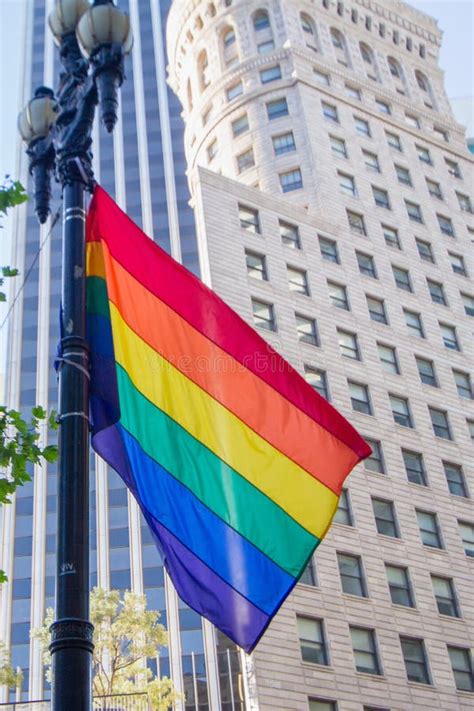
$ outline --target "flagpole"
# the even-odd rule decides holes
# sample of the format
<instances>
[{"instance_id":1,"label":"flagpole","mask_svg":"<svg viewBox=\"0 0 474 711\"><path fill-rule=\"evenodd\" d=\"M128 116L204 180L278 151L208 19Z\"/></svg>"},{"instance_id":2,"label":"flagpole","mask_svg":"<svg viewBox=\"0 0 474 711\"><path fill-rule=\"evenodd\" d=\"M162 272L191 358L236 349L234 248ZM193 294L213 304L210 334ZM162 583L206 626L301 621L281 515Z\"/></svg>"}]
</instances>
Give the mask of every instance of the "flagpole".
<instances>
[{"instance_id":1,"label":"flagpole","mask_svg":"<svg viewBox=\"0 0 474 711\"><path fill-rule=\"evenodd\" d=\"M89 355L86 330L86 251L85 247L86 191L91 192L95 184L92 169L91 136L96 104L100 106L102 121L109 132L113 130L117 117L117 91L123 80L123 58L131 50L132 40L129 22L110 0L95 0L92 6L85 0L58 0L48 20L59 46L63 70L56 99L51 89L40 87L19 117L19 130L28 147L31 173L34 179L36 213L42 225L50 212L51 176L54 169L62 189L63 203L63 233L61 311L61 336L57 361L59 377L59 450L57 504L56 618L51 627L52 683L52 711L90 711L92 707L92 675L93 629L89 616ZM106 14L101 11L100 5L112 6ZM120 42L110 43L109 37L122 38Z\"/></svg>"}]
</instances>

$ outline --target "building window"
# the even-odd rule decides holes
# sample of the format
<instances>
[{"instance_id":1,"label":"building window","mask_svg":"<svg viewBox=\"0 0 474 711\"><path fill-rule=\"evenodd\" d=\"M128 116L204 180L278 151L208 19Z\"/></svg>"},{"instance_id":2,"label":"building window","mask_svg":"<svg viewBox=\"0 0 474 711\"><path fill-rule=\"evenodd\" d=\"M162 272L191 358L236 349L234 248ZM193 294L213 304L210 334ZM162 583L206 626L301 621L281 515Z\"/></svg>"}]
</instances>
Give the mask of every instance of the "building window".
<instances>
[{"instance_id":1,"label":"building window","mask_svg":"<svg viewBox=\"0 0 474 711\"><path fill-rule=\"evenodd\" d=\"M409 637L400 636L400 642L406 670L407 678L410 681L426 684L431 684L423 640Z\"/></svg>"},{"instance_id":2,"label":"building window","mask_svg":"<svg viewBox=\"0 0 474 711\"><path fill-rule=\"evenodd\" d=\"M439 613L443 615L454 617L460 617L460 615L452 579L434 575L431 575L433 589Z\"/></svg>"},{"instance_id":3,"label":"building window","mask_svg":"<svg viewBox=\"0 0 474 711\"><path fill-rule=\"evenodd\" d=\"M337 552L337 559L341 581L342 589L344 593L362 597L368 597L363 573L361 560L359 556L341 553Z\"/></svg>"},{"instance_id":4,"label":"building window","mask_svg":"<svg viewBox=\"0 0 474 711\"><path fill-rule=\"evenodd\" d=\"M259 10L254 14L253 20L254 30L258 32L266 29L270 28L270 23L268 13L264 10Z\"/></svg>"},{"instance_id":5,"label":"building window","mask_svg":"<svg viewBox=\"0 0 474 711\"><path fill-rule=\"evenodd\" d=\"M443 286L442 284L429 279L427 279L427 283L431 298L434 303L435 303L447 306L447 302Z\"/></svg>"},{"instance_id":6,"label":"building window","mask_svg":"<svg viewBox=\"0 0 474 711\"><path fill-rule=\"evenodd\" d=\"M365 65L366 77L374 81L378 81L377 72L376 68L375 61L372 51L368 45L364 43L359 43L359 47L362 58Z\"/></svg>"},{"instance_id":7,"label":"building window","mask_svg":"<svg viewBox=\"0 0 474 711\"><path fill-rule=\"evenodd\" d=\"M457 690L470 692L474 691L474 672L471 654L470 650L465 648L449 646L447 647Z\"/></svg>"},{"instance_id":8,"label":"building window","mask_svg":"<svg viewBox=\"0 0 474 711\"><path fill-rule=\"evenodd\" d=\"M361 91L357 88L346 84L345 86L346 94L350 97L358 101L362 101L362 96Z\"/></svg>"},{"instance_id":9,"label":"building window","mask_svg":"<svg viewBox=\"0 0 474 711\"><path fill-rule=\"evenodd\" d=\"M320 620L297 616L297 624L301 653L303 661L327 666L329 664L323 624L322 620Z\"/></svg>"},{"instance_id":10,"label":"building window","mask_svg":"<svg viewBox=\"0 0 474 711\"><path fill-rule=\"evenodd\" d=\"M270 120L274 120L284 116L289 116L289 111L286 98L285 97L272 101L266 104L267 111L267 115Z\"/></svg>"},{"instance_id":11,"label":"building window","mask_svg":"<svg viewBox=\"0 0 474 711\"><path fill-rule=\"evenodd\" d=\"M385 474L385 469L382 448L381 444L379 441L368 438L365 438L372 450L371 454L364 461L364 465L366 470L377 473Z\"/></svg>"},{"instance_id":12,"label":"building window","mask_svg":"<svg viewBox=\"0 0 474 711\"><path fill-rule=\"evenodd\" d=\"M337 329L338 340L339 346L340 354L344 357L356 360L360 360L360 353L358 343L357 335L340 329Z\"/></svg>"},{"instance_id":13,"label":"building window","mask_svg":"<svg viewBox=\"0 0 474 711\"><path fill-rule=\"evenodd\" d=\"M364 159L365 166L369 171L379 173L381 172L379 163L377 155L368 151L362 150L362 154Z\"/></svg>"},{"instance_id":14,"label":"building window","mask_svg":"<svg viewBox=\"0 0 474 711\"><path fill-rule=\"evenodd\" d=\"M372 498L372 502L377 532L382 535L397 538L399 538L399 534L395 514L394 506L393 502L376 498Z\"/></svg>"},{"instance_id":15,"label":"building window","mask_svg":"<svg viewBox=\"0 0 474 711\"><path fill-rule=\"evenodd\" d=\"M285 193L299 189L303 188L303 181L301 172L299 168L294 170L283 173L279 175L280 183L283 192Z\"/></svg>"},{"instance_id":16,"label":"building window","mask_svg":"<svg viewBox=\"0 0 474 711\"><path fill-rule=\"evenodd\" d=\"M382 225L382 229L385 241L388 246L395 249L401 250L401 246L399 237L398 232L396 229L383 224Z\"/></svg>"},{"instance_id":17,"label":"building window","mask_svg":"<svg viewBox=\"0 0 474 711\"><path fill-rule=\"evenodd\" d=\"M421 486L427 486L426 472L425 469L422 454L415 452L401 449L408 481Z\"/></svg>"},{"instance_id":18,"label":"building window","mask_svg":"<svg viewBox=\"0 0 474 711\"><path fill-rule=\"evenodd\" d=\"M266 263L266 259L264 255L263 255L247 251L245 252L247 271L247 275L260 280L268 280L267 268Z\"/></svg>"},{"instance_id":19,"label":"building window","mask_svg":"<svg viewBox=\"0 0 474 711\"><path fill-rule=\"evenodd\" d=\"M354 178L350 175L346 175L338 172L337 174L339 178L339 187L341 188L341 192L346 193L346 195L352 195L353 197L357 197L357 191Z\"/></svg>"},{"instance_id":20,"label":"building window","mask_svg":"<svg viewBox=\"0 0 474 711\"><path fill-rule=\"evenodd\" d=\"M423 219L421 209L419 205L405 200L406 207L408 216L410 220L420 223L423 223Z\"/></svg>"},{"instance_id":21,"label":"building window","mask_svg":"<svg viewBox=\"0 0 474 711\"><path fill-rule=\"evenodd\" d=\"M407 607L414 607L414 602L407 568L393 565L385 563L385 567L392 604L401 605Z\"/></svg>"},{"instance_id":22,"label":"building window","mask_svg":"<svg viewBox=\"0 0 474 711\"><path fill-rule=\"evenodd\" d=\"M324 398L329 401L330 399L329 389L327 375L325 371L309 366L305 365L304 370L305 378L308 383L312 387Z\"/></svg>"},{"instance_id":23,"label":"building window","mask_svg":"<svg viewBox=\"0 0 474 711\"><path fill-rule=\"evenodd\" d=\"M419 119L415 116L410 114L405 114L405 120L408 125L414 128L420 129L420 123Z\"/></svg>"},{"instance_id":24,"label":"building window","mask_svg":"<svg viewBox=\"0 0 474 711\"><path fill-rule=\"evenodd\" d=\"M347 489L342 489L340 497L338 503L338 507L334 516L333 521L341 524L349 526L353 526L353 522L351 509L350 504L349 494Z\"/></svg>"},{"instance_id":25,"label":"building window","mask_svg":"<svg viewBox=\"0 0 474 711\"><path fill-rule=\"evenodd\" d=\"M386 190L373 186L372 188L374 199L376 205L385 209L391 209L390 204L388 192Z\"/></svg>"},{"instance_id":26,"label":"building window","mask_svg":"<svg viewBox=\"0 0 474 711\"><path fill-rule=\"evenodd\" d=\"M438 221L441 232L453 238L455 234L454 229L451 219L443 215L437 214Z\"/></svg>"},{"instance_id":27,"label":"building window","mask_svg":"<svg viewBox=\"0 0 474 711\"><path fill-rule=\"evenodd\" d=\"M453 273L463 276L467 276L467 272L463 256L449 252L448 253L450 260Z\"/></svg>"},{"instance_id":28,"label":"building window","mask_svg":"<svg viewBox=\"0 0 474 711\"><path fill-rule=\"evenodd\" d=\"M467 419L466 422L468 429L469 435L472 443L474 444L474 421L472 420Z\"/></svg>"},{"instance_id":29,"label":"building window","mask_svg":"<svg viewBox=\"0 0 474 711\"><path fill-rule=\"evenodd\" d=\"M275 331L277 330L275 317L274 306L271 304L252 298L252 305L254 320L256 326L266 330Z\"/></svg>"},{"instance_id":30,"label":"building window","mask_svg":"<svg viewBox=\"0 0 474 711\"><path fill-rule=\"evenodd\" d=\"M364 219L362 215L347 210L348 221L351 231L355 232L363 236L367 235Z\"/></svg>"},{"instance_id":31,"label":"building window","mask_svg":"<svg viewBox=\"0 0 474 711\"><path fill-rule=\"evenodd\" d=\"M440 328L444 345L448 349L460 351L460 347L458 341L455 327L451 326L447 324L439 323Z\"/></svg>"},{"instance_id":32,"label":"building window","mask_svg":"<svg viewBox=\"0 0 474 711\"><path fill-rule=\"evenodd\" d=\"M241 81L240 81L228 88L226 91L227 101L231 101L239 96L243 94L243 85Z\"/></svg>"},{"instance_id":33,"label":"building window","mask_svg":"<svg viewBox=\"0 0 474 711\"><path fill-rule=\"evenodd\" d=\"M461 172L458 164L454 161L445 158L445 162L448 169L448 173L453 177L460 179L462 178Z\"/></svg>"},{"instance_id":34,"label":"building window","mask_svg":"<svg viewBox=\"0 0 474 711\"><path fill-rule=\"evenodd\" d=\"M317 580L315 563L313 557L308 562L305 569L298 582L307 585L315 587L317 586Z\"/></svg>"},{"instance_id":35,"label":"building window","mask_svg":"<svg viewBox=\"0 0 474 711\"><path fill-rule=\"evenodd\" d=\"M343 66L349 66L349 59L345 41L344 37L341 32L334 28L331 28L330 32L332 45L333 45L337 61L337 62Z\"/></svg>"},{"instance_id":36,"label":"building window","mask_svg":"<svg viewBox=\"0 0 474 711\"><path fill-rule=\"evenodd\" d=\"M449 440L452 440L452 437L447 412L431 407L428 407L432 423L434 434L438 437Z\"/></svg>"},{"instance_id":37,"label":"building window","mask_svg":"<svg viewBox=\"0 0 474 711\"><path fill-rule=\"evenodd\" d=\"M432 263L435 263L434 255L433 254L431 244L420 239L416 238L415 240L420 258L425 261Z\"/></svg>"},{"instance_id":38,"label":"building window","mask_svg":"<svg viewBox=\"0 0 474 711\"><path fill-rule=\"evenodd\" d=\"M382 369L386 372L392 374L400 374L400 370L395 347L380 343L377 343L377 346L380 360L382 365Z\"/></svg>"},{"instance_id":39,"label":"building window","mask_svg":"<svg viewBox=\"0 0 474 711\"><path fill-rule=\"evenodd\" d=\"M249 122L247 114L243 114L243 115L234 120L231 125L234 138L246 133L249 129Z\"/></svg>"},{"instance_id":40,"label":"building window","mask_svg":"<svg viewBox=\"0 0 474 711\"><path fill-rule=\"evenodd\" d=\"M461 210L466 212L471 213L473 212L471 200L469 196L456 192L456 193Z\"/></svg>"},{"instance_id":41,"label":"building window","mask_svg":"<svg viewBox=\"0 0 474 711\"><path fill-rule=\"evenodd\" d=\"M301 244L300 239L299 230L297 226L283 221L279 221L280 236L283 244L291 248L296 249L301 249Z\"/></svg>"},{"instance_id":42,"label":"building window","mask_svg":"<svg viewBox=\"0 0 474 711\"><path fill-rule=\"evenodd\" d=\"M390 147L400 152L402 152L402 146L401 141L399 136L393 133L386 131L387 142Z\"/></svg>"},{"instance_id":43,"label":"building window","mask_svg":"<svg viewBox=\"0 0 474 711\"><path fill-rule=\"evenodd\" d=\"M426 147L415 144L415 148L417 152L420 161L429 165L432 165L433 163L430 152Z\"/></svg>"},{"instance_id":44,"label":"building window","mask_svg":"<svg viewBox=\"0 0 474 711\"><path fill-rule=\"evenodd\" d=\"M305 41L307 47L316 52L318 52L318 43L316 31L316 27L312 19L305 13L301 13L300 18L301 28L302 28Z\"/></svg>"},{"instance_id":45,"label":"building window","mask_svg":"<svg viewBox=\"0 0 474 711\"><path fill-rule=\"evenodd\" d=\"M395 395L389 394L390 404L394 420L396 423L404 427L413 428L413 422L410 410L408 399L400 397Z\"/></svg>"},{"instance_id":46,"label":"building window","mask_svg":"<svg viewBox=\"0 0 474 711\"><path fill-rule=\"evenodd\" d=\"M374 260L372 256L367 254L356 251L356 256L360 273L363 275L376 279L377 279L377 275Z\"/></svg>"},{"instance_id":47,"label":"building window","mask_svg":"<svg viewBox=\"0 0 474 711\"><path fill-rule=\"evenodd\" d=\"M468 294L461 293L462 300L464 306L465 314L469 316L474 316L474 296L472 296Z\"/></svg>"},{"instance_id":48,"label":"building window","mask_svg":"<svg viewBox=\"0 0 474 711\"><path fill-rule=\"evenodd\" d=\"M323 259L336 264L340 264L340 260L337 245L337 243L321 236L318 236L321 254Z\"/></svg>"},{"instance_id":49,"label":"building window","mask_svg":"<svg viewBox=\"0 0 474 711\"><path fill-rule=\"evenodd\" d=\"M336 155L340 157L346 158L348 157L346 145L345 141L343 139L330 135L329 138L332 152Z\"/></svg>"},{"instance_id":50,"label":"building window","mask_svg":"<svg viewBox=\"0 0 474 711\"><path fill-rule=\"evenodd\" d=\"M347 293L347 290L345 286L333 282L327 281L328 289L331 302L335 307L345 310L349 311L350 309Z\"/></svg>"},{"instance_id":51,"label":"building window","mask_svg":"<svg viewBox=\"0 0 474 711\"><path fill-rule=\"evenodd\" d=\"M309 295L309 287L308 282L307 275L306 271L287 265L287 275L289 286L289 290L292 292Z\"/></svg>"},{"instance_id":52,"label":"building window","mask_svg":"<svg viewBox=\"0 0 474 711\"><path fill-rule=\"evenodd\" d=\"M368 309L371 320L384 324L388 324L388 320L385 308L384 301L375 297L367 296L366 297L367 301Z\"/></svg>"},{"instance_id":53,"label":"building window","mask_svg":"<svg viewBox=\"0 0 474 711\"><path fill-rule=\"evenodd\" d=\"M255 165L254 153L252 147L244 152L237 156L238 172L241 173Z\"/></svg>"},{"instance_id":54,"label":"building window","mask_svg":"<svg viewBox=\"0 0 474 711\"><path fill-rule=\"evenodd\" d=\"M255 233L261 233L260 223L258 210L244 205L239 205L239 213L240 225L242 228Z\"/></svg>"},{"instance_id":55,"label":"building window","mask_svg":"<svg viewBox=\"0 0 474 711\"><path fill-rule=\"evenodd\" d=\"M375 634L373 630L364 628L350 626L350 631L356 669L358 672L376 675L381 675L381 670L378 658L375 639Z\"/></svg>"},{"instance_id":56,"label":"building window","mask_svg":"<svg viewBox=\"0 0 474 711\"><path fill-rule=\"evenodd\" d=\"M372 408L369 393L369 389L367 385L352 381L348 381L349 390L350 394L352 407L354 411L372 416Z\"/></svg>"},{"instance_id":57,"label":"building window","mask_svg":"<svg viewBox=\"0 0 474 711\"><path fill-rule=\"evenodd\" d=\"M218 150L218 146L217 139L216 139L210 143L207 148L207 155L208 161L210 164L216 155Z\"/></svg>"},{"instance_id":58,"label":"building window","mask_svg":"<svg viewBox=\"0 0 474 711\"><path fill-rule=\"evenodd\" d=\"M276 156L295 151L296 147L293 132L289 132L273 137L272 140L274 152Z\"/></svg>"},{"instance_id":59,"label":"building window","mask_svg":"<svg viewBox=\"0 0 474 711\"><path fill-rule=\"evenodd\" d=\"M466 399L474 399L474 394L469 373L453 370L453 374L459 396Z\"/></svg>"},{"instance_id":60,"label":"building window","mask_svg":"<svg viewBox=\"0 0 474 711\"><path fill-rule=\"evenodd\" d=\"M428 179L426 179L426 183L428 190L429 194L433 197L437 199L442 200L443 198L440 185L438 182Z\"/></svg>"},{"instance_id":61,"label":"building window","mask_svg":"<svg viewBox=\"0 0 474 711\"><path fill-rule=\"evenodd\" d=\"M356 131L359 135L366 137L371 137L371 132L369 122L361 118L354 116L354 120Z\"/></svg>"},{"instance_id":62,"label":"building window","mask_svg":"<svg viewBox=\"0 0 474 711\"><path fill-rule=\"evenodd\" d=\"M270 52L274 49L275 45L273 39L271 39L257 44L257 50L259 54L264 54Z\"/></svg>"},{"instance_id":63,"label":"building window","mask_svg":"<svg viewBox=\"0 0 474 711\"><path fill-rule=\"evenodd\" d=\"M271 67L260 71L260 75L261 83L264 84L281 79L282 77L281 68L279 64L275 66Z\"/></svg>"},{"instance_id":64,"label":"building window","mask_svg":"<svg viewBox=\"0 0 474 711\"><path fill-rule=\"evenodd\" d=\"M414 291L413 290L410 278L409 272L403 268L392 265L392 269L395 281L397 288L410 292Z\"/></svg>"},{"instance_id":65,"label":"building window","mask_svg":"<svg viewBox=\"0 0 474 711\"><path fill-rule=\"evenodd\" d=\"M421 538L423 544L429 547L441 549L443 547L436 514L420 510L416 510L416 514Z\"/></svg>"},{"instance_id":66,"label":"building window","mask_svg":"<svg viewBox=\"0 0 474 711\"><path fill-rule=\"evenodd\" d=\"M459 465L448 462L443 462L443 466L450 494L465 498L469 498L462 467Z\"/></svg>"},{"instance_id":67,"label":"building window","mask_svg":"<svg viewBox=\"0 0 474 711\"><path fill-rule=\"evenodd\" d=\"M313 318L309 318L300 314L295 314L296 326L297 327L298 339L301 342L316 346L319 344L317 332L316 323Z\"/></svg>"},{"instance_id":68,"label":"building window","mask_svg":"<svg viewBox=\"0 0 474 711\"><path fill-rule=\"evenodd\" d=\"M376 106L380 112L389 115L392 113L391 108L391 106L386 102L376 98L375 102Z\"/></svg>"},{"instance_id":69,"label":"building window","mask_svg":"<svg viewBox=\"0 0 474 711\"><path fill-rule=\"evenodd\" d=\"M438 387L438 384L434 365L432 361L415 355L415 359L417 366L421 382L427 385L434 387Z\"/></svg>"},{"instance_id":70,"label":"building window","mask_svg":"<svg viewBox=\"0 0 474 711\"><path fill-rule=\"evenodd\" d=\"M330 80L330 76L327 74L316 69L313 69L313 75L316 81L320 84L324 86L330 86L331 81Z\"/></svg>"},{"instance_id":71,"label":"building window","mask_svg":"<svg viewBox=\"0 0 474 711\"><path fill-rule=\"evenodd\" d=\"M222 36L222 39L224 47L226 48L236 43L236 38L234 29L229 27L224 33Z\"/></svg>"},{"instance_id":72,"label":"building window","mask_svg":"<svg viewBox=\"0 0 474 711\"><path fill-rule=\"evenodd\" d=\"M395 169L397 177L399 183L404 184L402 185L412 186L412 181L409 169L399 165L395 165Z\"/></svg>"},{"instance_id":73,"label":"building window","mask_svg":"<svg viewBox=\"0 0 474 711\"><path fill-rule=\"evenodd\" d=\"M410 334L420 338L424 338L424 332L421 318L420 314L404 309L405 321Z\"/></svg>"},{"instance_id":74,"label":"building window","mask_svg":"<svg viewBox=\"0 0 474 711\"><path fill-rule=\"evenodd\" d=\"M460 535L464 548L465 554L470 557L474 557L474 524L466 522L458 521Z\"/></svg>"},{"instance_id":75,"label":"building window","mask_svg":"<svg viewBox=\"0 0 474 711\"><path fill-rule=\"evenodd\" d=\"M326 120L333 121L331 122L339 123L337 107L334 105L329 104L325 102L322 102L323 114Z\"/></svg>"},{"instance_id":76,"label":"building window","mask_svg":"<svg viewBox=\"0 0 474 711\"><path fill-rule=\"evenodd\" d=\"M337 706L336 702L332 701L323 700L315 699L309 699L309 711L337 711Z\"/></svg>"}]
</instances>

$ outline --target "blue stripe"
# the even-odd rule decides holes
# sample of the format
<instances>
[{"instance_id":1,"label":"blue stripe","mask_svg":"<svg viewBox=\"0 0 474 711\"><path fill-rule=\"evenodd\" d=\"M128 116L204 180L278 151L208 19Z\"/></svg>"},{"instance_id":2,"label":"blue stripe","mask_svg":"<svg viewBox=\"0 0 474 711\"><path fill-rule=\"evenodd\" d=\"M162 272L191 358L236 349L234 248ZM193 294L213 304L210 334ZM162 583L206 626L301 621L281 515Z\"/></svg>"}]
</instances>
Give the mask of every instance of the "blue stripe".
<instances>
[{"instance_id":1,"label":"blue stripe","mask_svg":"<svg viewBox=\"0 0 474 711\"><path fill-rule=\"evenodd\" d=\"M120 425L120 431L135 479L139 497L146 509L190 550L227 583L261 610L268 614L273 614L276 600L286 596L288 590L295 583L295 578L286 573L200 502L192 493L145 453L137 441Z\"/></svg>"}]
</instances>

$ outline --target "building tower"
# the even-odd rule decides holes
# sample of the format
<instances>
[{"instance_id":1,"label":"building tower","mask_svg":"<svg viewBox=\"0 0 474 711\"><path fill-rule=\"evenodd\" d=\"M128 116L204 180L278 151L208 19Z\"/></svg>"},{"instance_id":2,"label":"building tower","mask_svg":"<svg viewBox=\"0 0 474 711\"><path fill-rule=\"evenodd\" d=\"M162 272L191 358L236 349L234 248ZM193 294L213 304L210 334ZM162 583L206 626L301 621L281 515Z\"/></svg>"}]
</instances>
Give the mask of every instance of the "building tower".
<instances>
[{"instance_id":1,"label":"building tower","mask_svg":"<svg viewBox=\"0 0 474 711\"><path fill-rule=\"evenodd\" d=\"M474 613L472 590L474 551L474 409L473 390L474 262L472 256L472 162L462 129L453 118L438 64L441 34L434 20L405 3L391 0L173 0L167 30L170 83L183 103L188 174L197 224L201 272L205 280L299 370L322 395L332 401L370 441L374 454L348 478L333 527L298 585L253 654L257 695L249 707L269 710L326 711L466 709L472 705L474 686L472 654Z\"/></svg>"},{"instance_id":2,"label":"building tower","mask_svg":"<svg viewBox=\"0 0 474 711\"><path fill-rule=\"evenodd\" d=\"M194 221L186 178L180 101L166 85L166 55L164 36L170 0L120 0L119 6L131 15L135 41L132 55L126 62L127 79L121 88L119 121L112 137L97 123L94 136L95 172L98 181L151 237L196 273L198 269ZM153 542L121 480L91 454L91 586L145 592L151 609L159 609L169 632L169 647L157 662L161 673L172 677L178 690L186 692L186 709L205 709L232 700L232 708L240 709L239 655L223 639L217 653L212 629L178 599L164 572ZM12 666L22 668L24 676L22 699L37 700L49 697L37 642L30 642L30 628L42 625L46 608L54 603L55 536L56 532L56 466L50 465L31 470L33 481L19 489L13 503L1 510L0 567L8 572L9 582L0 587L0 637L11 650ZM61 248L61 226L50 223L39 231L32 201L15 211L14 250L11 261L22 274L13 285L15 306L10 319L6 404L28 413L35 403L52 410L57 404L57 383L53 365L58 339ZM28 0L24 5L23 107L38 85L56 86L60 65L46 21L55 0ZM24 147L19 145L16 175L27 185L28 179ZM8 690L1 689L0 702L9 700ZM29 275L22 290L22 275ZM55 214L59 201L52 206Z\"/></svg>"}]
</instances>

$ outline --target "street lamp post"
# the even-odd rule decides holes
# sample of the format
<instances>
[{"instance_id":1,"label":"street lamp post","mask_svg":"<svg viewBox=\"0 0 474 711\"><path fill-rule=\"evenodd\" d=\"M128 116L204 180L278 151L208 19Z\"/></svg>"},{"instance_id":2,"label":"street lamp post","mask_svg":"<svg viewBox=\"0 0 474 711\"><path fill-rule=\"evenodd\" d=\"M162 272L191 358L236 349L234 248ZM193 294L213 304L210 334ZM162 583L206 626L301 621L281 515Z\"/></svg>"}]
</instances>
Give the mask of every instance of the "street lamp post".
<instances>
[{"instance_id":1,"label":"street lamp post","mask_svg":"<svg viewBox=\"0 0 474 711\"><path fill-rule=\"evenodd\" d=\"M54 169L63 193L63 242L61 308L61 337L59 353L59 439L56 598L55 621L51 627L52 681L52 711L91 711L93 627L89 620L89 359L86 336L85 271L85 192L93 187L91 136L96 104L100 105L101 119L109 132L113 130L117 117L117 91L123 80L123 59L133 46L129 17L114 6L113 0L95 0L92 6L87 0L58 0L49 18L49 25L59 46L63 68L56 100L53 91L41 86L19 117L19 130L28 147L30 170L34 179L36 211L40 223L44 224L50 211L51 177Z\"/></svg>"}]
</instances>

